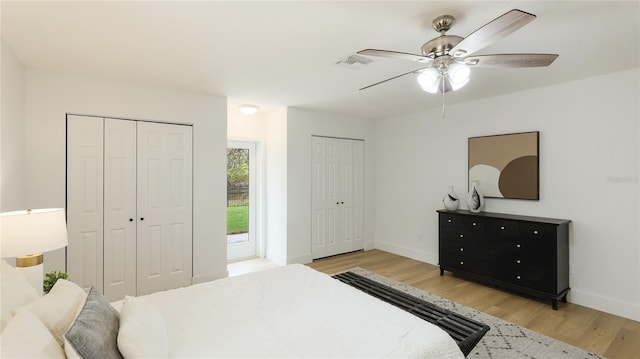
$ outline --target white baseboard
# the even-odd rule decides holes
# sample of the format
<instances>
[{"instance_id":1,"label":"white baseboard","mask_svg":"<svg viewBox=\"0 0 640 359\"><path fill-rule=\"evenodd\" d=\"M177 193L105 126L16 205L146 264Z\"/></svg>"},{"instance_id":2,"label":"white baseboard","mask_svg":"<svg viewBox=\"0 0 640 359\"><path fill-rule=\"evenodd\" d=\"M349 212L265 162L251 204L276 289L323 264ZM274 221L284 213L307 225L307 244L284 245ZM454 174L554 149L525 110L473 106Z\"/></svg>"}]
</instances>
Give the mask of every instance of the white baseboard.
<instances>
[{"instance_id":1,"label":"white baseboard","mask_svg":"<svg viewBox=\"0 0 640 359\"><path fill-rule=\"evenodd\" d=\"M393 244L381 241L375 241L375 249L379 249L388 252L406 257L420 261L435 265L437 265L438 261L438 255L433 253L428 252L400 246Z\"/></svg>"},{"instance_id":2,"label":"white baseboard","mask_svg":"<svg viewBox=\"0 0 640 359\"><path fill-rule=\"evenodd\" d=\"M281 265L285 265L287 264L287 260L285 257L281 256L273 251L268 249L266 252L266 258L275 263Z\"/></svg>"},{"instance_id":3,"label":"white baseboard","mask_svg":"<svg viewBox=\"0 0 640 359\"><path fill-rule=\"evenodd\" d=\"M219 279L228 277L229 275L228 271L226 269L225 271L216 273L210 274L194 277L192 277L191 284L197 284L211 281Z\"/></svg>"},{"instance_id":4,"label":"white baseboard","mask_svg":"<svg viewBox=\"0 0 640 359\"><path fill-rule=\"evenodd\" d=\"M615 299L576 289L570 289L568 296L568 301L572 303L580 305L616 315L631 319L636 321L640 321L640 304L622 301Z\"/></svg>"},{"instance_id":5,"label":"white baseboard","mask_svg":"<svg viewBox=\"0 0 640 359\"><path fill-rule=\"evenodd\" d=\"M313 258L311 253L309 253L304 255L290 258L287 258L286 263L289 264L307 264L312 262Z\"/></svg>"}]
</instances>

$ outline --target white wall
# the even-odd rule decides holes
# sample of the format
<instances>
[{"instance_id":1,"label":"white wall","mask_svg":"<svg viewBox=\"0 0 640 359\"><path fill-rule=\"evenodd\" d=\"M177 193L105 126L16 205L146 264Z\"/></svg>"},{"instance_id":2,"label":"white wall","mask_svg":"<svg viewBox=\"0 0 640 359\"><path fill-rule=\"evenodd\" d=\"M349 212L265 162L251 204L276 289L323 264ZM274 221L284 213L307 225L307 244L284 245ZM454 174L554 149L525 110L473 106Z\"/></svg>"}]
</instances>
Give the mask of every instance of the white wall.
<instances>
[{"instance_id":1,"label":"white wall","mask_svg":"<svg viewBox=\"0 0 640 359\"><path fill-rule=\"evenodd\" d=\"M436 210L442 208L442 196L446 193L448 185L453 185L460 198L466 198L467 184L467 137L527 131L540 131L540 201L487 199L485 211L570 219L570 262L571 271L569 301L640 321L640 246L638 177L639 173L640 68L603 76L448 107L445 120L441 118L439 109L377 121L376 176L376 247L436 264L438 255Z\"/></svg>"},{"instance_id":2,"label":"white wall","mask_svg":"<svg viewBox=\"0 0 640 359\"><path fill-rule=\"evenodd\" d=\"M374 151L376 145L375 138L375 129L373 121L341 115L295 108L288 108L287 117L287 231L288 238L287 251L287 263L307 263L312 262L311 243L311 136L314 135L361 139L365 141L365 249L373 248L374 236L373 229L375 202L374 196L375 190L375 183L374 176L375 172Z\"/></svg>"},{"instance_id":3,"label":"white wall","mask_svg":"<svg viewBox=\"0 0 640 359\"><path fill-rule=\"evenodd\" d=\"M26 145L27 203L33 207L65 207L65 113L89 114L134 119L145 119L166 122L193 124L194 166L193 237L193 282L200 282L227 276L226 261L226 226L225 222L226 178L226 98L146 86L103 78L92 78L34 71L26 71ZM53 269L64 269L64 252L47 255L45 262L47 271Z\"/></svg>"},{"instance_id":4,"label":"white wall","mask_svg":"<svg viewBox=\"0 0 640 359\"><path fill-rule=\"evenodd\" d=\"M26 173L24 165L26 155L24 118L25 98L25 87L24 82L25 70L23 65L0 36L1 92L0 137L0 212L20 210L26 209Z\"/></svg>"},{"instance_id":5,"label":"white wall","mask_svg":"<svg viewBox=\"0 0 640 359\"><path fill-rule=\"evenodd\" d=\"M267 116L265 132L266 138L265 189L266 257L270 260L283 265L287 264L287 195L287 110L283 108L272 112Z\"/></svg>"}]
</instances>

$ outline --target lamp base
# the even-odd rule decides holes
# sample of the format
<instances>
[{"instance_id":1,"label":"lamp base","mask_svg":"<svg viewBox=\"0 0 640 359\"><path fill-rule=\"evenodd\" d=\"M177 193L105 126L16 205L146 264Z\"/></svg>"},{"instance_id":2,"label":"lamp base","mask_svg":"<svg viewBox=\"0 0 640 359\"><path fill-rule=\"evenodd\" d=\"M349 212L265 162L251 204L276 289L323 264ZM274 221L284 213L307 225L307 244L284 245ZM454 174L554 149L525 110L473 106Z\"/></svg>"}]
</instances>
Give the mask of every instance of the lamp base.
<instances>
[{"instance_id":1,"label":"lamp base","mask_svg":"<svg viewBox=\"0 0 640 359\"><path fill-rule=\"evenodd\" d=\"M26 256L16 257L16 268L27 280L36 290L36 291L41 297L43 294L43 282L44 274L43 253L39 254L31 255Z\"/></svg>"}]
</instances>

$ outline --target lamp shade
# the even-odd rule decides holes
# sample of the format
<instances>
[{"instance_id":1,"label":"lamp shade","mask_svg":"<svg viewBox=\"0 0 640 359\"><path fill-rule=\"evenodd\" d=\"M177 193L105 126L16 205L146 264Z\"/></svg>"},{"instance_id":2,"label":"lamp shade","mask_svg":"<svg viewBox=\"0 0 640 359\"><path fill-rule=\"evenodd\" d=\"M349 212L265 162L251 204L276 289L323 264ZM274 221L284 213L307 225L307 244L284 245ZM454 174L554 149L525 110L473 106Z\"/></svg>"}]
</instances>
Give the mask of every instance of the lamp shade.
<instances>
[{"instance_id":1,"label":"lamp shade","mask_svg":"<svg viewBox=\"0 0 640 359\"><path fill-rule=\"evenodd\" d=\"M439 84L440 84L441 76L437 69L433 68L428 68L421 72L417 79L419 84L423 90L430 93L434 93L438 92Z\"/></svg>"},{"instance_id":2,"label":"lamp shade","mask_svg":"<svg viewBox=\"0 0 640 359\"><path fill-rule=\"evenodd\" d=\"M466 85L469 81L470 69L467 65L459 63L455 63L450 65L448 69L448 76L451 83L452 90L454 91L459 89Z\"/></svg>"},{"instance_id":3,"label":"lamp shade","mask_svg":"<svg viewBox=\"0 0 640 359\"><path fill-rule=\"evenodd\" d=\"M0 213L0 231L1 253L1 257L16 257L47 252L64 247L68 244L65 216L64 209L58 208L52 209L40 209L19 211Z\"/></svg>"}]
</instances>

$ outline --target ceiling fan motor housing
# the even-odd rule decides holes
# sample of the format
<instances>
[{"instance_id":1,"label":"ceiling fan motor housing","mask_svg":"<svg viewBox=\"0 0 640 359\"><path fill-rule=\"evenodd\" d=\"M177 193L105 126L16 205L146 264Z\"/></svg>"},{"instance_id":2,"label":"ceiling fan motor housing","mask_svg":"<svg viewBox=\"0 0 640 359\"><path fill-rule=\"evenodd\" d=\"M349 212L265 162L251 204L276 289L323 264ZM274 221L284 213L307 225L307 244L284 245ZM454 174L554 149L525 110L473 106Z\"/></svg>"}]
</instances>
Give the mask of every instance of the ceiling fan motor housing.
<instances>
[{"instance_id":1,"label":"ceiling fan motor housing","mask_svg":"<svg viewBox=\"0 0 640 359\"><path fill-rule=\"evenodd\" d=\"M450 50L465 38L459 36L453 35L442 35L438 37L430 40L423 45L421 49L423 56L434 58L439 56L448 55Z\"/></svg>"}]
</instances>

